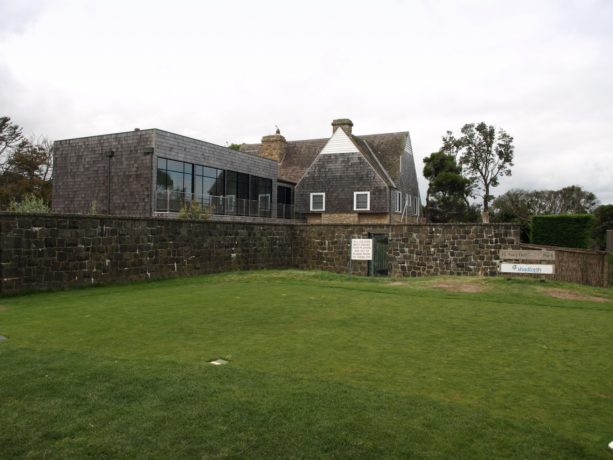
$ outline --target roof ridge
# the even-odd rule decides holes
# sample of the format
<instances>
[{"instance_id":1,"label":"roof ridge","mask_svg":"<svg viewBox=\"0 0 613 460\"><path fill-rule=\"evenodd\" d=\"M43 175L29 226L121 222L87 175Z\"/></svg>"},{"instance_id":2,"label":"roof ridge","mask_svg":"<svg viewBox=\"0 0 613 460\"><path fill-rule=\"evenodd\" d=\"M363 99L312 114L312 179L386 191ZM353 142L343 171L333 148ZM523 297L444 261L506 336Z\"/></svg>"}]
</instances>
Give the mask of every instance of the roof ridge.
<instances>
[{"instance_id":1,"label":"roof ridge","mask_svg":"<svg viewBox=\"0 0 613 460\"><path fill-rule=\"evenodd\" d=\"M409 134L408 130L404 131L400 131L379 133L363 134L353 134L351 135L359 138L364 137L378 136L397 134ZM286 140L287 144L292 143L311 142L318 141L325 142L329 140L332 136L329 137L306 139ZM241 145L261 145L261 141L260 143L244 143Z\"/></svg>"}]
</instances>

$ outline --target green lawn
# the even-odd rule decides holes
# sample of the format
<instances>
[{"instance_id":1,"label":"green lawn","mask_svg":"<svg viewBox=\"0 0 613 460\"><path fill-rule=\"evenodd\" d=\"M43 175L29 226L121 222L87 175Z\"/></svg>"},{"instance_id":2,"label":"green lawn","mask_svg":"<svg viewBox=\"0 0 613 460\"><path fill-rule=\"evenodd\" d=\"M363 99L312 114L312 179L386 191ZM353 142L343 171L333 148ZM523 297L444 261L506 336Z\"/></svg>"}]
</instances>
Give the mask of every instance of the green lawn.
<instances>
[{"instance_id":1,"label":"green lawn","mask_svg":"<svg viewBox=\"0 0 613 460\"><path fill-rule=\"evenodd\" d=\"M9 339L0 343L0 458L381 458L613 458L607 443L613 441L613 290L531 280L444 278L400 280L353 278L316 272L259 271L0 298L0 333ZM542 289L555 289L554 293L589 297L558 300ZM213 366L207 362L220 356L230 361L226 366Z\"/></svg>"}]
</instances>

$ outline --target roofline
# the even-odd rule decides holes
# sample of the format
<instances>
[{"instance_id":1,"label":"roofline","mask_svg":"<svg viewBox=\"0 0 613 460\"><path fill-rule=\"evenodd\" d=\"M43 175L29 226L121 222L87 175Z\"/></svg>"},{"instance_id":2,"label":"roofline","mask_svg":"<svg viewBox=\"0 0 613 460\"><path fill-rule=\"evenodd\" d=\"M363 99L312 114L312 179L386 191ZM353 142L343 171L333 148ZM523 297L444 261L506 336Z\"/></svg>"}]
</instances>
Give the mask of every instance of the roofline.
<instances>
[{"instance_id":1,"label":"roofline","mask_svg":"<svg viewBox=\"0 0 613 460\"><path fill-rule=\"evenodd\" d=\"M61 139L54 141L59 143L68 141L101 138L110 136L143 133L154 133L159 132L181 137L187 139L225 149L235 153L239 153L252 156L276 163L276 161L250 152L236 151L226 146L224 146L192 137L157 128L149 128L147 129L143 129L95 135L72 138Z\"/></svg>"},{"instance_id":2,"label":"roofline","mask_svg":"<svg viewBox=\"0 0 613 460\"><path fill-rule=\"evenodd\" d=\"M95 138L116 135L120 135L138 133L149 132L153 132L157 130L156 128L150 128L146 129L141 129L128 131L124 131L111 133L99 134L95 135L83 136L72 138L57 139L53 142L62 142L74 140L78 140Z\"/></svg>"},{"instance_id":3,"label":"roofline","mask_svg":"<svg viewBox=\"0 0 613 460\"><path fill-rule=\"evenodd\" d=\"M411 133L407 130L408 131L387 132L383 133L361 134L351 134L356 137L377 136L381 135L400 134L407 134ZM325 142L329 140L331 136L327 138L300 139L296 140L290 140L286 141L287 143L298 142L307 142L320 141ZM243 143L240 145L253 146L257 146L261 145L261 141L260 143Z\"/></svg>"}]
</instances>

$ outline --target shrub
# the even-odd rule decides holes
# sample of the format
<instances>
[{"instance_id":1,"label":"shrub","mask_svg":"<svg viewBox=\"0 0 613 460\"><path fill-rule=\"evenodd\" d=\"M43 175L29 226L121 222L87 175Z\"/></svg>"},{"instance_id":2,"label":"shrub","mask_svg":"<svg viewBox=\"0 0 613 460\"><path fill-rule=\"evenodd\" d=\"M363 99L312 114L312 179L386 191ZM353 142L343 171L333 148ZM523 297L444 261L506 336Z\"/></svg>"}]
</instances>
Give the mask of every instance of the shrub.
<instances>
[{"instance_id":1,"label":"shrub","mask_svg":"<svg viewBox=\"0 0 613 460\"><path fill-rule=\"evenodd\" d=\"M210 216L208 209L203 210L197 202L185 202L181 208L178 214L178 218L185 219L199 220L198 219L208 220Z\"/></svg>"},{"instance_id":2,"label":"shrub","mask_svg":"<svg viewBox=\"0 0 613 460\"><path fill-rule=\"evenodd\" d=\"M24 213L50 213L51 211L48 205L44 202L43 198L38 196L34 194L26 194L21 201L17 201L13 199L9 204L9 211L13 212Z\"/></svg>"},{"instance_id":3,"label":"shrub","mask_svg":"<svg viewBox=\"0 0 613 460\"><path fill-rule=\"evenodd\" d=\"M575 215L551 215L535 216L532 218L531 241L534 244L538 244L578 248L590 248L592 244L591 234L595 219L593 215L587 214L579 214Z\"/></svg>"}]
</instances>

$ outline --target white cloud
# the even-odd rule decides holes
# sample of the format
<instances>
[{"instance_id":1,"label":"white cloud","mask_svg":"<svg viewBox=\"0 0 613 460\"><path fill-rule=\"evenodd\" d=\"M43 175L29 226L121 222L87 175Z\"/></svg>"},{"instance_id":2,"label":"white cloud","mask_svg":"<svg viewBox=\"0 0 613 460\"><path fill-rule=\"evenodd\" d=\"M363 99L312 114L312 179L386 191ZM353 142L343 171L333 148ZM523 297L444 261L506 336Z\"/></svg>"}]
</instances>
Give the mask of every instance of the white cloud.
<instances>
[{"instance_id":1,"label":"white cloud","mask_svg":"<svg viewBox=\"0 0 613 460\"><path fill-rule=\"evenodd\" d=\"M594 192L605 202L613 202L609 176L613 168L613 69L613 31L613 3L606 1L549 1L531 2L477 1L445 2L384 0L379 2L353 1L324 2L238 1L216 2L108 1L104 2L60 0L45 3L4 1L0 12L20 11L15 27L0 19L0 98L3 110L28 130L58 138L151 127L157 127L219 143L257 140L278 124L288 139L329 136L332 118L352 117L357 134L410 129L420 171L422 157L439 148L441 136L448 128L457 132L464 123L483 121L502 127L515 137L517 150L513 177L504 179L498 193L511 187L558 188L577 183Z\"/></svg>"}]
</instances>

